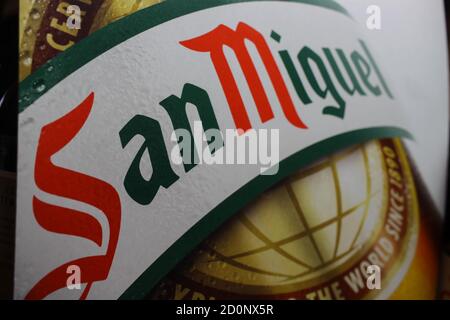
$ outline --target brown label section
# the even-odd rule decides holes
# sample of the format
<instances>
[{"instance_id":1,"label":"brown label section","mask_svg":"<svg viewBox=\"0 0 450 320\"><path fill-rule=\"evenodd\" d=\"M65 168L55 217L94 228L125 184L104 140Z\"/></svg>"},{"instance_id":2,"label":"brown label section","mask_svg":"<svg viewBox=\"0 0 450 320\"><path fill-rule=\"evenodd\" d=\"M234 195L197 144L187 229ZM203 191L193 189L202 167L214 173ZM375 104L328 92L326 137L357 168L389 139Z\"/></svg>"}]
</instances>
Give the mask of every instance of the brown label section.
<instances>
[{"instance_id":1,"label":"brown label section","mask_svg":"<svg viewBox=\"0 0 450 320\"><path fill-rule=\"evenodd\" d=\"M45 11L39 31L36 38L34 49L32 71L36 70L40 66L59 53L67 49L88 35L97 13L105 0L57 0L50 2ZM76 5L80 8L81 18L80 29L69 29L67 22L70 16L67 12L67 8L72 5Z\"/></svg>"}]
</instances>

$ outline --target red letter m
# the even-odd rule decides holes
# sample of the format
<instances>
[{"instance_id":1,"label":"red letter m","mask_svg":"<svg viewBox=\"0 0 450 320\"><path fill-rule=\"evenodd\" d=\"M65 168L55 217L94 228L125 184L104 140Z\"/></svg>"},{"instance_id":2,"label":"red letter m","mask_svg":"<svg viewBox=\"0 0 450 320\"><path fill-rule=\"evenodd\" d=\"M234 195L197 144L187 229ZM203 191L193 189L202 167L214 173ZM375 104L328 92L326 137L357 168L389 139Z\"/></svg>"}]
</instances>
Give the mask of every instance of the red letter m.
<instances>
[{"instance_id":1,"label":"red letter m","mask_svg":"<svg viewBox=\"0 0 450 320\"><path fill-rule=\"evenodd\" d=\"M287 119L295 126L301 128L307 128L298 115L281 74L269 48L263 36L257 31L245 23L240 22L235 31L224 25L220 25L213 30L201 36L180 42L184 46L195 51L204 52L209 52L229 105L234 120L237 128L246 131L252 127L241 96L230 67L223 50L225 45L231 48L235 54L248 84L262 122L266 122L274 117L268 98L252 59L245 44L245 40L251 41L255 46L265 67L283 111Z\"/></svg>"}]
</instances>

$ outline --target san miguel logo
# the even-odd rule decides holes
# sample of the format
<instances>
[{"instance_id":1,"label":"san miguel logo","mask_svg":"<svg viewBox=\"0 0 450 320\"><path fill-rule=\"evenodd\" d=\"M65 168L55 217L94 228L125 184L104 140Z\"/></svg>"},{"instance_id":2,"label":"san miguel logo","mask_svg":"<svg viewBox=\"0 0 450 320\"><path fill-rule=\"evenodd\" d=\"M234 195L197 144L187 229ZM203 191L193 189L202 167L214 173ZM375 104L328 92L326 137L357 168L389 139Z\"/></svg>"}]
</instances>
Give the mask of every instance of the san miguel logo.
<instances>
[{"instance_id":1,"label":"san miguel logo","mask_svg":"<svg viewBox=\"0 0 450 320\"><path fill-rule=\"evenodd\" d=\"M347 53L340 49L323 48L319 53L306 46L294 53L281 49L275 55L267 41L282 45L282 36L273 30L268 41L258 30L243 22L239 22L235 30L223 24L200 36L179 42L191 53L196 52L200 55L209 55L221 86L236 128L243 134L254 127L251 119L224 48L230 48L236 58L255 104L261 124L275 119L275 108L280 108L285 119L293 126L301 130L309 130L309 125L302 118L301 107L313 103L314 98L331 101L322 107L322 115L344 119L346 112L346 97L361 96L385 96L394 99L367 45L361 39L357 43L359 48ZM33 199L33 209L36 220L41 227L50 232L79 237L92 241L100 247L107 241L107 248L104 254L84 257L64 263L41 278L26 295L27 299L41 299L66 286L67 266L76 265L81 269L81 282L86 285L81 297L85 299L95 282L107 280L119 239L122 215L121 197L113 186L94 177L56 165L50 160L81 131L96 103L92 92L81 104L61 118L44 126L41 131L36 153L35 170L35 183L40 190L49 194L87 204L101 211L106 218L108 230L103 230L101 223L90 214L40 200L36 195ZM172 168L160 123L147 115L137 114L116 132L124 149L135 136L143 137L144 141L124 174L123 185L129 197L142 206L149 205L161 188L167 189L181 178ZM185 83L180 94L172 94L158 103L169 116L174 130L182 129L194 136L187 113L187 104L193 105L198 113L204 130L220 129L210 96L206 90L192 83ZM277 106L270 102L261 77L261 71L266 73L277 100ZM152 171L151 178L144 177L140 169L141 160L145 153L149 155ZM225 145L219 137L206 143L213 154ZM249 44L254 46L264 70L259 70L248 48ZM195 167L196 163L185 161L184 166L185 174ZM289 76L289 86L283 74L282 70ZM300 76L299 67L304 71L305 79ZM83 161L83 155L73 155ZM313 92L308 92L306 88L311 88Z\"/></svg>"}]
</instances>

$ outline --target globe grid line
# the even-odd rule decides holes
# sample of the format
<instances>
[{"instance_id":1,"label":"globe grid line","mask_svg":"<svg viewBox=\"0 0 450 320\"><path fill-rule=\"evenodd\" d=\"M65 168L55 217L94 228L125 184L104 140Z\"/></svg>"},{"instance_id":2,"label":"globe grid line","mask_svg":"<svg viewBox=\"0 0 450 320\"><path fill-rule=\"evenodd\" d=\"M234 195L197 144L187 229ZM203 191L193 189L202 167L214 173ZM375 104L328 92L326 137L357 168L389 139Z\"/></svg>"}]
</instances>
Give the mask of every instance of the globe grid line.
<instances>
[{"instance_id":1,"label":"globe grid line","mask_svg":"<svg viewBox=\"0 0 450 320\"><path fill-rule=\"evenodd\" d=\"M336 166L336 162L335 160L331 158L330 161L330 165L332 173L335 190L336 198L337 215L337 219L336 226L337 226L336 235L335 245L333 255L333 259L335 259L337 255L341 233L342 215L342 201L341 197L342 197L339 178L338 175Z\"/></svg>"},{"instance_id":2,"label":"globe grid line","mask_svg":"<svg viewBox=\"0 0 450 320\"><path fill-rule=\"evenodd\" d=\"M371 191L371 173L369 163L369 161L365 147L362 148L364 164L367 178L366 180L366 184L367 196L370 195ZM353 248L355 244L358 239L363 227L365 221L367 217L369 207L369 203L367 200L365 209L360 225L356 234L349 248ZM377 141L377 144L381 151L381 147ZM383 158L383 162L384 164L384 160Z\"/></svg>"},{"instance_id":3,"label":"globe grid line","mask_svg":"<svg viewBox=\"0 0 450 320\"><path fill-rule=\"evenodd\" d=\"M339 255L337 255L337 251L339 244L336 240L335 250L332 259L311 270L306 273L304 272L290 278L294 279L321 269L326 267L338 261L356 249L354 246L358 238L366 220L369 206L369 200L377 193L371 194L371 181L370 174L371 174L366 151L365 146L360 147L362 148L355 150L361 150L363 157L364 167L367 179L366 180L366 199L358 205L357 204L355 209L349 208L347 215L352 213L363 204L365 206L363 216L359 225L358 230L351 243L348 250L345 251ZM336 198L338 210L337 218L333 219L335 222L336 220L340 221L344 216L342 210L342 205L340 200L342 199L339 177L336 168L336 164L338 157L333 157L327 161L334 172L333 175L334 186L337 197ZM337 240L340 238L341 226L339 223L337 234ZM355 152L353 150L347 154Z\"/></svg>"},{"instance_id":4,"label":"globe grid line","mask_svg":"<svg viewBox=\"0 0 450 320\"><path fill-rule=\"evenodd\" d=\"M224 256L220 254L215 250L206 245L208 251L217 258L208 260L207 263L216 262L218 257L225 262L248 271L264 274L284 277L288 280L297 278L324 268L336 262L355 250L354 246L362 230L367 216L369 205L369 200L377 193L371 194L371 187L370 170L368 162L368 157L364 146L356 146L332 157L326 158L323 162L318 165L294 175L287 180L284 185L299 218L304 226L304 230L300 233L278 241L272 241L268 238L249 220L243 215L237 218L246 226L248 230L265 244L261 247L231 256ZM309 226L299 202L292 188L291 183L300 179L318 172L326 168L331 168L336 198L337 213L335 217L313 227ZM342 193L341 193L339 176L337 171L336 164L339 160L357 151L361 151L363 155L364 168L366 175L366 195L365 200L348 209L343 212L342 205ZM237 261L234 259L245 257L257 253L266 251L272 249L282 256L308 269L295 275L286 274L259 269ZM279 246L302 237L307 237L314 247L314 251L321 263L317 266L313 266L293 256ZM363 205L364 211L356 233L349 247L349 249L338 255L339 242L342 231L341 222L344 217L351 214ZM324 260L313 235L316 231L337 222L336 240L332 259L327 261Z\"/></svg>"},{"instance_id":5,"label":"globe grid line","mask_svg":"<svg viewBox=\"0 0 450 320\"><path fill-rule=\"evenodd\" d=\"M304 237L308 234L304 231L293 235L283 239L272 242L276 245L281 246ZM264 251L270 248L266 246L263 246L258 248L250 250L233 255L228 256L227 258L234 259L243 257ZM335 217L319 224L309 229L313 233L330 225L338 221L338 217ZM346 210L342 214L342 218L343 218L349 215L359 208L363 206L367 203L369 199L367 199L353 206ZM217 259L212 259L207 262L213 262L217 261ZM372 197L378 193L378 192L371 195L370 197ZM214 249L207 247L212 251L214 251Z\"/></svg>"},{"instance_id":6,"label":"globe grid line","mask_svg":"<svg viewBox=\"0 0 450 320\"><path fill-rule=\"evenodd\" d=\"M266 244L269 248L270 249L275 250L277 253L286 258L297 263L298 264L307 268L312 268L309 265L297 258L293 256L281 248L277 246L268 238L252 223L246 218L246 217L242 216L238 218L253 234Z\"/></svg>"},{"instance_id":7,"label":"globe grid line","mask_svg":"<svg viewBox=\"0 0 450 320\"><path fill-rule=\"evenodd\" d=\"M287 190L296 211L296 212L300 219L305 229L307 236L311 242L318 257L322 265L324 262L324 260L318 248L318 246L310 230L310 228L308 222L307 222L302 209L301 208L300 204L292 188L291 182L288 182L285 186Z\"/></svg>"},{"instance_id":8,"label":"globe grid line","mask_svg":"<svg viewBox=\"0 0 450 320\"><path fill-rule=\"evenodd\" d=\"M286 180L292 180L292 181L296 180L301 179L314 174L321 171L329 166L329 158L323 158L323 159L308 167L308 166L290 175ZM338 161L345 158L356 151L361 148L360 144L341 151L337 154L333 155L333 160Z\"/></svg>"},{"instance_id":9,"label":"globe grid line","mask_svg":"<svg viewBox=\"0 0 450 320\"><path fill-rule=\"evenodd\" d=\"M214 249L207 247L205 249L214 255L220 258L220 261L218 258L215 262L223 261L233 266L249 271L267 275L282 277L287 277L290 275L265 270L250 266L246 264L241 263L233 259L229 259L229 257L223 255L214 250Z\"/></svg>"}]
</instances>

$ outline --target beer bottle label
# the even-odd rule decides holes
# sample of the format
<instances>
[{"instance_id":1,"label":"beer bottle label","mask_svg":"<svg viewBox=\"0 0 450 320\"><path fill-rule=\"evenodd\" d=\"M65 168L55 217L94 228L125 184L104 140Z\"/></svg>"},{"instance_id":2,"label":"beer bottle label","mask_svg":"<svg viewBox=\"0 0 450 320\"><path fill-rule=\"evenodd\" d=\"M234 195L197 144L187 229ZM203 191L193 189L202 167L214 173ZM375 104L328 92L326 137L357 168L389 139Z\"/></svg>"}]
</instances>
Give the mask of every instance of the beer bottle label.
<instances>
[{"instance_id":1,"label":"beer bottle label","mask_svg":"<svg viewBox=\"0 0 450 320\"><path fill-rule=\"evenodd\" d=\"M66 45L102 26L96 16L105 8L101 1L82 1L80 29L74 29L62 20L66 9L53 3L39 14L58 16L43 18L41 31L32 42L34 50L26 53L19 95L17 226L15 272L15 297L31 299L54 298L136 298L168 296L160 286L221 298L260 295L273 298L303 298L331 294L336 298L387 298L395 295L415 256L420 223L416 191L409 164L399 138L413 138L408 108L399 99L400 77L384 63L385 57L376 50L377 42L367 40L346 9L334 1L223 1L168 1L140 10L95 32L78 43L65 48L46 47L37 53L39 43ZM158 284L186 256L196 270L184 269ZM203 243L213 250L197 249ZM340 29L338 38L330 29ZM220 235L209 238L220 227Z\"/></svg>"}]
</instances>

